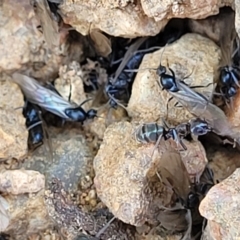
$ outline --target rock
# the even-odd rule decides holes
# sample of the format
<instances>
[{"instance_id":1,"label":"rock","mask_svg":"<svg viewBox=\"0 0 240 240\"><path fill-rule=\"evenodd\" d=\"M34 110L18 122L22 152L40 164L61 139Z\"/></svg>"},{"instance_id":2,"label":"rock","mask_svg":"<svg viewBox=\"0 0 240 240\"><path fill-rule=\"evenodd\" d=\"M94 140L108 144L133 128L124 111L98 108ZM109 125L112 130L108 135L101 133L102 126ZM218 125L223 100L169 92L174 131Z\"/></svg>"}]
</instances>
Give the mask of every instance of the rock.
<instances>
[{"instance_id":1,"label":"rock","mask_svg":"<svg viewBox=\"0 0 240 240\"><path fill-rule=\"evenodd\" d=\"M146 236L145 236L139 239L144 240L178 240L182 239L182 234L177 235L173 235L161 237L160 235L154 235L150 234Z\"/></svg>"},{"instance_id":2,"label":"rock","mask_svg":"<svg viewBox=\"0 0 240 240\"><path fill-rule=\"evenodd\" d=\"M155 144L140 144L134 138L134 133L137 128L126 122L119 122L109 126L105 132L103 142L94 160L94 169L96 175L94 181L98 196L101 200L118 219L135 226L141 226L146 221L154 221L157 207L170 205L173 192L164 186L160 180L157 172L157 168L161 159L163 153L172 149L179 149L174 141L161 141L158 150L153 152ZM205 154L198 152L204 151L202 147L193 147L191 142L184 141L188 150L181 156L183 162L187 165L187 169L195 176L201 173L205 167L206 163ZM196 170L192 171L195 164ZM196 158L192 161L193 156Z\"/></svg>"},{"instance_id":3,"label":"rock","mask_svg":"<svg viewBox=\"0 0 240 240\"><path fill-rule=\"evenodd\" d=\"M189 4L183 4L178 2L170 1L166 1L160 2L156 0L152 0L148 1L141 0L141 4L145 14L150 18L154 18L156 22L164 19L179 18L183 18L202 19L208 17L208 16L217 14L219 11L219 7L223 7L224 3L214 0L210 2L206 5L207 4L203 1L194 1ZM233 2L230 3L233 4Z\"/></svg>"},{"instance_id":4,"label":"rock","mask_svg":"<svg viewBox=\"0 0 240 240\"><path fill-rule=\"evenodd\" d=\"M231 176L224 180L220 183L211 188L207 195L203 200L200 205L199 209L202 216L211 221L211 225L209 225L209 232L210 236L217 240L218 239L237 239L240 237L239 228L239 210L238 205L239 207L240 192L239 188L240 178L240 170L238 167Z\"/></svg>"},{"instance_id":5,"label":"rock","mask_svg":"<svg viewBox=\"0 0 240 240\"><path fill-rule=\"evenodd\" d=\"M75 61L72 62L67 65L61 66L60 65L59 74L59 78L56 79L54 83L55 86L58 91L65 99L69 99L71 93L71 97L70 101L74 102L79 105L85 100L86 100L86 96L84 92L83 85L83 80L84 74L81 68L79 63ZM87 103L83 105L84 110L86 105L90 105Z\"/></svg>"},{"instance_id":6,"label":"rock","mask_svg":"<svg viewBox=\"0 0 240 240\"><path fill-rule=\"evenodd\" d=\"M64 21L74 27L79 32L84 35L88 35L91 29L99 29L103 31L112 36L118 36L132 38L140 36L156 35L167 24L168 20L166 18L162 21L157 22L152 18L148 18L145 14L141 8L140 2L137 2L136 5L128 1L124 4L121 3L124 1L104 1L100 2L95 0L93 0L86 2L79 0L73 2L71 1L65 1L60 7Z\"/></svg>"},{"instance_id":7,"label":"rock","mask_svg":"<svg viewBox=\"0 0 240 240\"><path fill-rule=\"evenodd\" d=\"M207 153L207 157L210 161L209 163L209 167L213 170L214 174L214 179L219 182L225 179L231 175L236 169L236 168L240 167L240 163L239 158L240 160L240 154L238 150L237 149L233 149L230 145L227 149L225 146L219 145L215 145L211 143L205 145L205 148Z\"/></svg>"},{"instance_id":8,"label":"rock","mask_svg":"<svg viewBox=\"0 0 240 240\"><path fill-rule=\"evenodd\" d=\"M146 69L156 69L159 65L162 57L162 66L169 66L175 73L176 77L182 79L191 86L204 86L204 87L194 89L204 94L206 97L211 99L214 89L214 71L218 67L220 56L220 50L212 41L197 34L186 34L177 41L154 53L145 55L139 69L142 69L138 73L133 84L132 94L128 106L128 114L136 121L146 121L151 122L164 118L175 124L182 123L194 117L186 110L184 108L176 107L176 100L174 99L169 102L170 96L165 90L161 90L157 82L159 79L155 70L143 70ZM167 109L167 103L168 105L168 112Z\"/></svg>"},{"instance_id":9,"label":"rock","mask_svg":"<svg viewBox=\"0 0 240 240\"><path fill-rule=\"evenodd\" d=\"M26 193L35 193L39 191L45 187L45 178L43 175L36 171L27 170L8 170L0 174L0 191L6 193L10 193L16 195Z\"/></svg>"},{"instance_id":10,"label":"rock","mask_svg":"<svg viewBox=\"0 0 240 240\"><path fill-rule=\"evenodd\" d=\"M100 110L98 113L98 118L94 119L89 125L86 125L86 127L89 127L90 131L95 134L101 139L103 139L106 128L112 123L121 121L125 119L127 119L126 112L123 108L119 107L117 109L109 108L109 106L105 106L104 109L100 109Z\"/></svg>"},{"instance_id":11,"label":"rock","mask_svg":"<svg viewBox=\"0 0 240 240\"><path fill-rule=\"evenodd\" d=\"M0 49L1 53L0 60L0 71L5 71L10 72L18 70L27 71L27 75L44 80L55 75L58 71L58 65L62 60L62 56L60 56L60 50L56 49L51 49L52 51L50 55L47 45L44 40L43 35L37 28L40 24L39 20L38 20L29 1L21 1L21 2L13 0L9 1L4 0L2 3L0 12L1 20L0 28L1 28L0 34L1 42Z\"/></svg>"},{"instance_id":12,"label":"rock","mask_svg":"<svg viewBox=\"0 0 240 240\"><path fill-rule=\"evenodd\" d=\"M28 235L33 233L37 233L47 228L52 226L52 222L50 221L44 200L44 192L43 190L35 194L29 194L31 195L26 194L16 195L17 196L10 195L6 196L5 199L9 205L8 214L10 220L9 224L7 228L4 232L10 234L13 239L17 239L22 240L27 239Z\"/></svg>"},{"instance_id":13,"label":"rock","mask_svg":"<svg viewBox=\"0 0 240 240\"><path fill-rule=\"evenodd\" d=\"M202 240L212 240L223 239L222 236L223 237L220 231L221 231L221 228L219 224L213 221L208 220L207 225L204 230L202 236ZM220 236L222 237L220 238L219 238Z\"/></svg>"},{"instance_id":14,"label":"rock","mask_svg":"<svg viewBox=\"0 0 240 240\"><path fill-rule=\"evenodd\" d=\"M234 9L234 2L229 0L223 2L212 0L207 6L204 1L194 1L189 4L184 4L172 1L168 1L160 2L156 0L152 0L148 1L142 0L138 2L130 1L117 1L107 0L100 2L93 0L86 2L79 1L64 1L60 8L63 14L63 18L65 22L75 27L78 31L84 35L87 35L90 31L90 29L99 29L113 36L119 36L131 38L143 36L156 35L165 26L169 19L176 18L180 18L203 19L209 16L215 15L219 13L219 8L226 6L232 6Z\"/></svg>"},{"instance_id":15,"label":"rock","mask_svg":"<svg viewBox=\"0 0 240 240\"><path fill-rule=\"evenodd\" d=\"M24 158L27 152L27 144L28 132L25 126L25 119L22 114L22 109L20 108L24 106L23 96L21 92L17 85L11 82L6 75L2 75L0 81L0 96L1 101L0 102L1 115L0 122L0 158L5 159L13 158L20 159Z\"/></svg>"},{"instance_id":16,"label":"rock","mask_svg":"<svg viewBox=\"0 0 240 240\"><path fill-rule=\"evenodd\" d=\"M53 129L47 128L50 137L49 142L45 141L44 145L35 151L33 155L26 160L22 165L25 169L29 169L38 171L45 175L47 184L54 177L59 178L63 183L64 187L66 187L70 192L78 190L78 185L85 176L89 174L91 168L91 164L93 157L91 152L88 146L82 131L75 129ZM52 150L49 149L49 144L52 145Z\"/></svg>"},{"instance_id":17,"label":"rock","mask_svg":"<svg viewBox=\"0 0 240 240\"><path fill-rule=\"evenodd\" d=\"M239 119L240 115L239 105L240 103L240 93L238 90L237 93L232 100L233 100L232 104L233 108L225 107L225 111L229 121L232 127L233 126L238 132L240 128L240 123L238 119Z\"/></svg>"},{"instance_id":18,"label":"rock","mask_svg":"<svg viewBox=\"0 0 240 240\"><path fill-rule=\"evenodd\" d=\"M240 1L238 0L233 1L236 3L234 4L235 10L235 25L236 31L239 37L240 37Z\"/></svg>"}]
</instances>

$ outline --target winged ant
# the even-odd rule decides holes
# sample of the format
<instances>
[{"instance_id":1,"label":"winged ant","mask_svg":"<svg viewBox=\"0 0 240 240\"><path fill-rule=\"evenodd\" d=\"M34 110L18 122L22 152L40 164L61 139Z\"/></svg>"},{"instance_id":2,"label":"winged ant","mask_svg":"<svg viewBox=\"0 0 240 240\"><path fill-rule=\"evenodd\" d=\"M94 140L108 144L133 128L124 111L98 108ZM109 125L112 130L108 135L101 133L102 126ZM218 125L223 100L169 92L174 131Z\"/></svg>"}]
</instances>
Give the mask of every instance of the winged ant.
<instances>
[{"instance_id":1,"label":"winged ant","mask_svg":"<svg viewBox=\"0 0 240 240\"><path fill-rule=\"evenodd\" d=\"M28 101L42 108L47 111L52 113L60 117L64 120L69 121L79 122L83 123L86 119L92 119L97 116L97 110L91 109L86 112L81 106L89 100L84 101L80 106L70 102L61 97L61 95L55 91L53 91L43 86L34 79L24 75L17 73L13 73L13 81L19 85L24 95Z\"/></svg>"}]
</instances>

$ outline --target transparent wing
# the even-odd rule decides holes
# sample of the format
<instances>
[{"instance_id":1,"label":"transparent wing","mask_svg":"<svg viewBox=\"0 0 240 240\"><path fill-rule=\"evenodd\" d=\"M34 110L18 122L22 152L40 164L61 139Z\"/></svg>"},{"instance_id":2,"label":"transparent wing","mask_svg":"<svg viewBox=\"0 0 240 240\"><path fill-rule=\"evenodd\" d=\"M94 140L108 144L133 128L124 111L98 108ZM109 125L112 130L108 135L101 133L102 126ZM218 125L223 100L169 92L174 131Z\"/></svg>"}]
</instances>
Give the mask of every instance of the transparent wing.
<instances>
[{"instance_id":1,"label":"transparent wing","mask_svg":"<svg viewBox=\"0 0 240 240\"><path fill-rule=\"evenodd\" d=\"M120 74L123 70L126 65L134 54L138 49L144 41L146 41L148 37L144 37L137 40L137 41L130 46L125 54L123 59L115 74L114 79L113 77L112 83L114 83L117 79Z\"/></svg>"},{"instance_id":2,"label":"transparent wing","mask_svg":"<svg viewBox=\"0 0 240 240\"><path fill-rule=\"evenodd\" d=\"M44 37L47 44L50 49L51 49L52 46L59 46L60 39L59 34L58 24L57 22L53 20L51 11L50 10L48 3L46 0L35 0L36 6L36 10L37 16L38 16L41 23L42 28Z\"/></svg>"},{"instance_id":3,"label":"transparent wing","mask_svg":"<svg viewBox=\"0 0 240 240\"><path fill-rule=\"evenodd\" d=\"M14 73L12 76L13 82L14 82L19 85L23 93L27 99L30 102L39 106L47 111L48 111L65 119L72 120L68 118L68 116L63 112L68 108L72 108L76 107L76 105L69 102L62 97L56 93L46 88L41 85L34 79L24 75L18 73Z\"/></svg>"},{"instance_id":4,"label":"transparent wing","mask_svg":"<svg viewBox=\"0 0 240 240\"><path fill-rule=\"evenodd\" d=\"M175 151L171 151L169 152L165 152L162 156L160 161L159 170L159 174L160 174L163 181L163 182L167 181L167 184L171 184L174 190L179 197L186 201L187 198L190 191L191 182L190 181L189 175L183 162L182 161L181 157L179 152Z\"/></svg>"},{"instance_id":5,"label":"transparent wing","mask_svg":"<svg viewBox=\"0 0 240 240\"><path fill-rule=\"evenodd\" d=\"M220 108L208 101L206 97L199 93L198 93L192 89L188 86L176 79L176 83L178 88L179 88L179 91L175 92L169 92L172 96L176 98L187 110L195 116L205 120L214 131L216 133L223 136L228 135L232 135L233 133L230 125L225 114Z\"/></svg>"}]
</instances>

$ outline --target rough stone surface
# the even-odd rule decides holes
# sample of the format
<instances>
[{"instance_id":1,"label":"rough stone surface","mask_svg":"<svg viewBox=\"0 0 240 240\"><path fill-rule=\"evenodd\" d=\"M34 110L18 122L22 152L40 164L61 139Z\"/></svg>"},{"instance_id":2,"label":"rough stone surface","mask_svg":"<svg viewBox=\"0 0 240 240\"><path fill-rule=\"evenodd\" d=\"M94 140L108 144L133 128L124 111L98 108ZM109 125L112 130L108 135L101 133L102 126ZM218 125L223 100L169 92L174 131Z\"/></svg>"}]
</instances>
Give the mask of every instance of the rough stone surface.
<instances>
[{"instance_id":1,"label":"rough stone surface","mask_svg":"<svg viewBox=\"0 0 240 240\"><path fill-rule=\"evenodd\" d=\"M0 158L6 159L14 157L14 158L19 159L23 158L27 152L27 142L28 134L27 130L25 126L25 119L22 114L22 108L20 108L24 106L23 96L18 86L10 81L6 75L0 77L0 107L1 111L0 124Z\"/></svg>"},{"instance_id":2,"label":"rough stone surface","mask_svg":"<svg viewBox=\"0 0 240 240\"><path fill-rule=\"evenodd\" d=\"M162 66L168 66L175 72L176 77L182 79L188 77L183 81L192 86L205 86L202 88L195 88L194 90L204 94L206 97L211 98L214 90L214 72L218 67L220 56L220 50L212 41L197 34L186 34L176 42L165 47L164 54L162 49L151 54L145 55L139 69L143 69L139 71L133 84L132 94L128 106L128 113L137 121L147 121L151 122L164 118L173 123L176 124L187 121L193 117L188 111L181 107L175 106L176 100L174 99L168 102L171 96L164 90L161 90L157 82L159 79L155 70L143 70L146 69L157 69L160 63L161 55L162 55ZM168 104L168 112L167 109L167 102Z\"/></svg>"},{"instance_id":3,"label":"rough stone surface","mask_svg":"<svg viewBox=\"0 0 240 240\"><path fill-rule=\"evenodd\" d=\"M103 139L104 135L105 132L108 126L113 123L116 122L123 121L121 120L127 119L126 112L123 108L119 107L117 109L109 108L109 106L107 106L102 109L99 110L98 115L99 117L95 119L94 120L91 124L85 126L89 127L90 131L95 134L101 139Z\"/></svg>"},{"instance_id":4,"label":"rough stone surface","mask_svg":"<svg viewBox=\"0 0 240 240\"><path fill-rule=\"evenodd\" d=\"M45 187L45 176L36 171L27 170L7 170L7 171L0 173L0 191L6 193L10 193L16 195L26 193L35 193L39 191Z\"/></svg>"},{"instance_id":5,"label":"rough stone surface","mask_svg":"<svg viewBox=\"0 0 240 240\"><path fill-rule=\"evenodd\" d=\"M238 3L237 1L227 0L221 1L213 0L207 4L205 0L186 2L177 2L172 0L164 1L151 0L131 1L114 1L110 0L102 1L91 0L86 2L78 0L73 2L68 0L63 3L61 7L64 21L73 26L81 33L85 35L89 33L91 29L99 29L113 36L122 36L131 38L141 36L155 35L164 27L169 19L174 18L180 18L203 19L209 16L215 15L219 13L219 8L226 6L230 6L234 9L236 4L236 11L238 11ZM238 30L238 18L236 18L236 26Z\"/></svg>"},{"instance_id":6,"label":"rough stone surface","mask_svg":"<svg viewBox=\"0 0 240 240\"><path fill-rule=\"evenodd\" d=\"M122 4L122 1L100 1L96 0L84 1L78 0L73 2L68 0L61 5L61 10L63 14L64 23L65 22L71 25L76 28L76 30L85 35L89 34L90 29L99 29L113 36L118 36L127 37L131 38L139 36L155 35L165 26L168 20L166 19L160 22L156 22L153 18L148 18L145 14L141 8L141 4L137 1L136 6L130 2L129 4Z\"/></svg>"},{"instance_id":7,"label":"rough stone surface","mask_svg":"<svg viewBox=\"0 0 240 240\"><path fill-rule=\"evenodd\" d=\"M235 95L233 99L232 106L234 108L225 107L225 111L227 115L229 121L234 128L239 131L240 127L240 123L238 119L240 118L240 108L239 110L240 102L240 91L237 91L236 97Z\"/></svg>"},{"instance_id":8,"label":"rough stone surface","mask_svg":"<svg viewBox=\"0 0 240 240\"><path fill-rule=\"evenodd\" d=\"M235 27L238 35L240 38L240 1L238 0L233 1L235 2L235 6L234 4L235 10Z\"/></svg>"},{"instance_id":9,"label":"rough stone surface","mask_svg":"<svg viewBox=\"0 0 240 240\"><path fill-rule=\"evenodd\" d=\"M92 161L93 157L91 152L88 146L85 138L81 131L74 129L71 130L67 129L59 129L58 131L55 129L47 129L50 137L50 142L45 141L44 145L35 151L32 156L27 159L22 165L25 169L29 169L38 171L45 175L47 184L54 177L56 177L62 181L64 186L70 191L76 191L81 180L83 178L90 172L90 165ZM52 150L49 149L49 146L52 146Z\"/></svg>"},{"instance_id":10,"label":"rough stone surface","mask_svg":"<svg viewBox=\"0 0 240 240\"><path fill-rule=\"evenodd\" d=\"M59 78L56 79L54 83L56 88L61 95L66 99L69 99L71 93L71 97L70 101L74 102L79 105L85 100L86 100L86 96L84 92L83 85L83 80L84 74L78 62L73 61L68 65L61 66L59 70ZM83 105L83 109L84 108L90 104L88 103L87 103Z\"/></svg>"},{"instance_id":11,"label":"rough stone surface","mask_svg":"<svg viewBox=\"0 0 240 240\"><path fill-rule=\"evenodd\" d=\"M212 227L209 231L210 236L211 236L215 239L237 239L240 237L239 230L239 202L240 196L239 198L240 192L239 188L240 180L240 170L239 168L234 171L232 175L215 186L211 189L201 203L199 208L201 215L211 221L211 227Z\"/></svg>"},{"instance_id":12,"label":"rough stone surface","mask_svg":"<svg viewBox=\"0 0 240 240\"><path fill-rule=\"evenodd\" d=\"M155 144L141 144L136 141L133 134L137 129L127 122L121 122L110 125L107 129L104 136L103 142L94 160L94 168L96 175L94 181L98 195L103 202L118 219L136 226L141 226L147 219L152 221L154 217L150 215L156 207L169 205L173 192L166 189L160 181L156 169L163 153L172 149L179 149L174 141L161 141L158 149L153 152ZM198 148L191 146L192 143L184 142L189 150L181 156L184 163L193 175L197 175L196 171L200 174L205 167L207 161L204 154L199 152ZM192 156L195 156L196 163L192 162ZM195 164L195 170L190 166Z\"/></svg>"},{"instance_id":13,"label":"rough stone surface","mask_svg":"<svg viewBox=\"0 0 240 240\"><path fill-rule=\"evenodd\" d=\"M40 23L33 10L33 8L30 4L30 1L18 1L14 0L8 1L3 0L1 4L0 15L0 35L1 41L0 50L1 54L0 59L0 71L6 71L10 72L18 70L27 71L27 75L45 80L58 72L58 65L62 60L62 56L60 56L60 51L56 49L51 49L53 53L49 53L47 45L44 40L43 35L37 28L40 24Z\"/></svg>"},{"instance_id":14,"label":"rough stone surface","mask_svg":"<svg viewBox=\"0 0 240 240\"><path fill-rule=\"evenodd\" d=\"M227 148L225 146L210 144L206 144L205 147L207 154L207 158L208 158L210 162L209 163L210 168L212 169L214 173L214 177L215 181L221 181L225 179L231 175L236 169L236 168L240 167L240 163L239 158L240 160L240 154L238 150L231 147Z\"/></svg>"},{"instance_id":15,"label":"rough stone surface","mask_svg":"<svg viewBox=\"0 0 240 240\"><path fill-rule=\"evenodd\" d=\"M154 0L147 1L145 0L141 0L142 7L147 16L151 18L152 16L157 22L166 18L168 19L173 18L187 18L200 19L208 17L208 16L217 14L220 6L223 6L224 3L221 2L216 0L207 3L203 0L199 1L194 1L188 2L188 4L181 2L177 2L172 0L164 1L158 2L160 1Z\"/></svg>"},{"instance_id":16,"label":"rough stone surface","mask_svg":"<svg viewBox=\"0 0 240 240\"><path fill-rule=\"evenodd\" d=\"M17 239L22 240L27 239L28 234L37 233L42 230L44 230L52 225L52 222L50 221L44 200L44 191L41 191L36 194L26 195L28 194L15 195L17 196L10 195L6 196L5 199L9 205L9 208L7 212L10 219L9 224L5 232L10 234L13 239Z\"/></svg>"}]
</instances>

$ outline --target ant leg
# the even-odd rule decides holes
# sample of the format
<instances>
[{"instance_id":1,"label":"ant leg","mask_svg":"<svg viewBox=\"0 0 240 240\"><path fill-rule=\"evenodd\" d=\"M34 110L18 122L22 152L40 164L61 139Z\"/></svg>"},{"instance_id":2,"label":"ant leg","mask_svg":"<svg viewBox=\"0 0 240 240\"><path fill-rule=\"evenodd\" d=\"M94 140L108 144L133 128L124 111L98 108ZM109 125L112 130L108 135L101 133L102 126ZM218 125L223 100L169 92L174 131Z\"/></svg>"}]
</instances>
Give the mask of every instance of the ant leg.
<instances>
[{"instance_id":1,"label":"ant leg","mask_svg":"<svg viewBox=\"0 0 240 240\"><path fill-rule=\"evenodd\" d=\"M29 127L27 129L28 131L35 127L36 126L42 124L42 121L39 121L33 124Z\"/></svg>"},{"instance_id":2,"label":"ant leg","mask_svg":"<svg viewBox=\"0 0 240 240\"><path fill-rule=\"evenodd\" d=\"M175 79L175 75L174 71L170 68L169 67L170 72L171 72L174 79Z\"/></svg>"},{"instance_id":3,"label":"ant leg","mask_svg":"<svg viewBox=\"0 0 240 240\"><path fill-rule=\"evenodd\" d=\"M187 149L186 145L183 143L182 139L180 139L179 142L183 149L183 151L186 151Z\"/></svg>"},{"instance_id":4,"label":"ant leg","mask_svg":"<svg viewBox=\"0 0 240 240\"><path fill-rule=\"evenodd\" d=\"M177 130L174 129L172 137L173 139L173 140L176 142L178 149L180 144L182 148L185 152L187 149L181 138L179 136Z\"/></svg>"},{"instance_id":5,"label":"ant leg","mask_svg":"<svg viewBox=\"0 0 240 240\"><path fill-rule=\"evenodd\" d=\"M177 101L174 105L174 107L181 108L182 108L182 105L178 102Z\"/></svg>"},{"instance_id":6,"label":"ant leg","mask_svg":"<svg viewBox=\"0 0 240 240\"><path fill-rule=\"evenodd\" d=\"M83 105L87 102L92 100L92 98L91 98L84 100L79 106L81 107Z\"/></svg>"},{"instance_id":7,"label":"ant leg","mask_svg":"<svg viewBox=\"0 0 240 240\"><path fill-rule=\"evenodd\" d=\"M196 67L195 65L191 73L183 78L183 80L189 78L193 73Z\"/></svg>"},{"instance_id":8,"label":"ant leg","mask_svg":"<svg viewBox=\"0 0 240 240\"><path fill-rule=\"evenodd\" d=\"M122 104L110 94L108 93L109 98L115 102L124 109L128 112L126 107Z\"/></svg>"},{"instance_id":9,"label":"ant leg","mask_svg":"<svg viewBox=\"0 0 240 240\"><path fill-rule=\"evenodd\" d=\"M192 217L191 212L188 208L187 210L186 208L187 212L185 216L185 220L186 219L188 223L188 227L185 233L184 234L183 238L182 239L182 240L186 240L191 239L192 225Z\"/></svg>"},{"instance_id":10,"label":"ant leg","mask_svg":"<svg viewBox=\"0 0 240 240\"><path fill-rule=\"evenodd\" d=\"M42 115L40 110L39 113L39 117L42 123L43 134L44 138L47 142L47 143L49 150L48 152L46 148L46 150L49 154L49 157L50 161L53 161L53 149L51 139L50 140L49 135L46 129L47 129L47 125L46 124L43 120ZM46 147L45 143L44 146Z\"/></svg>"},{"instance_id":11,"label":"ant leg","mask_svg":"<svg viewBox=\"0 0 240 240\"><path fill-rule=\"evenodd\" d=\"M43 34L42 27L43 26L39 25L35 28L37 28L37 30Z\"/></svg>"},{"instance_id":12,"label":"ant leg","mask_svg":"<svg viewBox=\"0 0 240 240\"><path fill-rule=\"evenodd\" d=\"M162 138L163 134L161 134L158 138L156 143L151 154L151 158L149 159L152 159L154 153L160 143L160 142Z\"/></svg>"},{"instance_id":13,"label":"ant leg","mask_svg":"<svg viewBox=\"0 0 240 240\"><path fill-rule=\"evenodd\" d=\"M236 77L234 73L236 73L234 70L236 69L231 69L235 72L233 73L231 72L232 79L233 79L235 84L240 88L239 81Z\"/></svg>"},{"instance_id":14,"label":"ant leg","mask_svg":"<svg viewBox=\"0 0 240 240\"><path fill-rule=\"evenodd\" d=\"M167 114L166 119L168 119L168 106L169 102L174 98L172 97L171 96L168 100L167 105Z\"/></svg>"},{"instance_id":15,"label":"ant leg","mask_svg":"<svg viewBox=\"0 0 240 240\"><path fill-rule=\"evenodd\" d=\"M113 217L112 219L108 221L104 227L100 229L96 235L96 238L100 238L100 237L106 230L110 225L116 218L117 217Z\"/></svg>"},{"instance_id":16,"label":"ant leg","mask_svg":"<svg viewBox=\"0 0 240 240\"><path fill-rule=\"evenodd\" d=\"M72 84L70 84L70 87L68 88L70 88L68 100L70 103L71 99L72 89Z\"/></svg>"}]
</instances>

